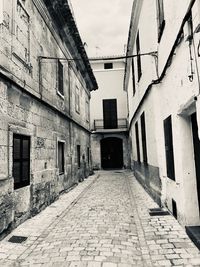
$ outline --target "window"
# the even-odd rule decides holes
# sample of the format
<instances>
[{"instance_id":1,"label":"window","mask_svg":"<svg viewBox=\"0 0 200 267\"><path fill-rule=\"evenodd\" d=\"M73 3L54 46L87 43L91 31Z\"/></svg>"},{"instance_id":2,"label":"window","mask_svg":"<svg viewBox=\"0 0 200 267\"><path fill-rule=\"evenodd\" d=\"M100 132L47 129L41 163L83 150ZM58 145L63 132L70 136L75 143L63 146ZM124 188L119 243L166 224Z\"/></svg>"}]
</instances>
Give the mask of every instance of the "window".
<instances>
[{"instance_id":1,"label":"window","mask_svg":"<svg viewBox=\"0 0 200 267\"><path fill-rule=\"evenodd\" d=\"M63 67L62 63L58 60L58 92L63 96L64 96L64 92L63 77Z\"/></svg>"},{"instance_id":2,"label":"window","mask_svg":"<svg viewBox=\"0 0 200 267\"><path fill-rule=\"evenodd\" d=\"M135 126L135 130L136 142L137 155L137 159L139 163L140 161L140 149L139 138L138 123L136 122Z\"/></svg>"},{"instance_id":3,"label":"window","mask_svg":"<svg viewBox=\"0 0 200 267\"><path fill-rule=\"evenodd\" d=\"M139 32L138 32L136 40L136 46L137 58L137 62L138 78L138 83L142 75L141 61L141 57L140 52L141 54L140 47L140 41Z\"/></svg>"},{"instance_id":4,"label":"window","mask_svg":"<svg viewBox=\"0 0 200 267\"><path fill-rule=\"evenodd\" d=\"M81 164L80 151L80 145L77 145L77 160L78 168L80 168Z\"/></svg>"},{"instance_id":5,"label":"window","mask_svg":"<svg viewBox=\"0 0 200 267\"><path fill-rule=\"evenodd\" d=\"M113 69L113 63L104 63L104 69Z\"/></svg>"},{"instance_id":6,"label":"window","mask_svg":"<svg viewBox=\"0 0 200 267\"><path fill-rule=\"evenodd\" d=\"M166 161L167 175L170 179L175 180L175 176L174 161L173 143L172 126L171 116L170 116L164 120L164 131L165 145Z\"/></svg>"},{"instance_id":7,"label":"window","mask_svg":"<svg viewBox=\"0 0 200 267\"><path fill-rule=\"evenodd\" d=\"M118 128L117 111L117 99L104 99L103 102L103 111L104 125L104 129L114 129Z\"/></svg>"},{"instance_id":8,"label":"window","mask_svg":"<svg viewBox=\"0 0 200 267\"><path fill-rule=\"evenodd\" d=\"M87 99L86 104L86 122L89 122L89 103Z\"/></svg>"},{"instance_id":9,"label":"window","mask_svg":"<svg viewBox=\"0 0 200 267\"><path fill-rule=\"evenodd\" d=\"M160 42L163 32L165 26L164 13L164 7L163 0L157 0L157 6L158 22L158 42Z\"/></svg>"},{"instance_id":10,"label":"window","mask_svg":"<svg viewBox=\"0 0 200 267\"><path fill-rule=\"evenodd\" d=\"M191 42L193 35L193 22L192 13L190 9L190 12L188 14L187 27L188 29L187 40Z\"/></svg>"},{"instance_id":11,"label":"window","mask_svg":"<svg viewBox=\"0 0 200 267\"><path fill-rule=\"evenodd\" d=\"M145 120L145 116L144 111L141 116L141 126L142 142L143 158L143 162L146 163L147 163L147 152L146 137L146 129Z\"/></svg>"},{"instance_id":12,"label":"window","mask_svg":"<svg viewBox=\"0 0 200 267\"><path fill-rule=\"evenodd\" d=\"M87 156L88 166L90 162L90 150L88 146L87 151Z\"/></svg>"},{"instance_id":13,"label":"window","mask_svg":"<svg viewBox=\"0 0 200 267\"><path fill-rule=\"evenodd\" d=\"M132 69L132 79L133 93L133 97L135 94L135 73L134 62L134 58L132 58L132 63L131 61Z\"/></svg>"},{"instance_id":14,"label":"window","mask_svg":"<svg viewBox=\"0 0 200 267\"><path fill-rule=\"evenodd\" d=\"M173 216L177 219L177 205L175 200L173 198L172 201L172 212Z\"/></svg>"},{"instance_id":15,"label":"window","mask_svg":"<svg viewBox=\"0 0 200 267\"><path fill-rule=\"evenodd\" d=\"M13 137L13 169L14 185L14 189L17 189L26 186L30 184L30 137L16 134L14 134Z\"/></svg>"},{"instance_id":16,"label":"window","mask_svg":"<svg viewBox=\"0 0 200 267\"><path fill-rule=\"evenodd\" d=\"M76 85L75 99L75 108L77 113L80 113L80 100L79 89Z\"/></svg>"},{"instance_id":17,"label":"window","mask_svg":"<svg viewBox=\"0 0 200 267\"><path fill-rule=\"evenodd\" d=\"M19 0L16 1L16 6L14 22L13 34L13 56L17 58L23 65L27 67L29 62L30 62L30 19L29 15L26 10L23 2ZM2 0L0 1L3 2Z\"/></svg>"},{"instance_id":18,"label":"window","mask_svg":"<svg viewBox=\"0 0 200 267\"><path fill-rule=\"evenodd\" d=\"M59 174L64 174L64 144L65 146L64 142L58 142L58 162Z\"/></svg>"}]
</instances>

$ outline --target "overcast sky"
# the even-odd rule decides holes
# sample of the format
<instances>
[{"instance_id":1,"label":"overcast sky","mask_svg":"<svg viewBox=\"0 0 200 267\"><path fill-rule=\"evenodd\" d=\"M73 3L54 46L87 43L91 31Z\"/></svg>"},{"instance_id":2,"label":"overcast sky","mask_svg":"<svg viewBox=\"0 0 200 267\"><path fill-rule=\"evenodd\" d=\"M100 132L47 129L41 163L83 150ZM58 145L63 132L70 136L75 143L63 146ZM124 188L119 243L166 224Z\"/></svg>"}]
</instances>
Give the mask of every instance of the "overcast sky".
<instances>
[{"instance_id":1,"label":"overcast sky","mask_svg":"<svg viewBox=\"0 0 200 267\"><path fill-rule=\"evenodd\" d=\"M124 46L127 42L131 11L133 0L71 0L71 1L75 15L75 19L83 42L87 43L86 51L87 51L89 57L95 56L99 56L120 55L124 54Z\"/></svg>"}]
</instances>

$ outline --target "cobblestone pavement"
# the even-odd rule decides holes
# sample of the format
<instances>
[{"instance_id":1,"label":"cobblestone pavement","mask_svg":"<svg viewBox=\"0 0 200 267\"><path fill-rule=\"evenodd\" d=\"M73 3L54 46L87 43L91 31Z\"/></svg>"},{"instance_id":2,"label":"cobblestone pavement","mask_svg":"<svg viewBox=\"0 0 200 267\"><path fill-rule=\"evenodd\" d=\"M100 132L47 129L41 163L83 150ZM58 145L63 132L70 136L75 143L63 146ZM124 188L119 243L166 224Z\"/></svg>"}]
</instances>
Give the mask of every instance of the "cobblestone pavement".
<instances>
[{"instance_id":1,"label":"cobblestone pavement","mask_svg":"<svg viewBox=\"0 0 200 267\"><path fill-rule=\"evenodd\" d=\"M184 230L171 215L150 217L147 209L158 207L155 203L148 195L135 179L131 172L127 171L101 171L86 180L71 191L63 195L54 203L36 216L28 220L13 231L10 235L0 242L0 266L58 266L73 267L77 266L90 267L122 267L137 266L200 266L200 255L198 250L186 235ZM24 243L18 244L7 242L12 235L21 235L29 237Z\"/></svg>"}]
</instances>

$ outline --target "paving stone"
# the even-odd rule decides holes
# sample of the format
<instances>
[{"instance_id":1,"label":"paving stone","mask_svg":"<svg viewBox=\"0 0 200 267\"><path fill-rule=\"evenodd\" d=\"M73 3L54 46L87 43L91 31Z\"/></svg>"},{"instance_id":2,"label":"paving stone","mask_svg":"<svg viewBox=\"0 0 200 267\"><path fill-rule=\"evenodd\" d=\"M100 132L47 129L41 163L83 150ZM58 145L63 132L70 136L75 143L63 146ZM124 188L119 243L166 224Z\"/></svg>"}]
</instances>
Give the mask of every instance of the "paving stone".
<instances>
[{"instance_id":1,"label":"paving stone","mask_svg":"<svg viewBox=\"0 0 200 267\"><path fill-rule=\"evenodd\" d=\"M59 200L52 204L54 209L49 207L39 214L24 223L14 230L12 235L23 234L28 236L28 240L23 244L13 244L7 242L9 236L0 242L0 266L45 266L49 267L53 266L78 267L127 267L134 266L138 267L142 266L146 267L153 266L200 266L200 256L198 250L186 235L184 230L172 216L158 217L154 218L149 215L149 208L154 208L158 206L148 195L134 177L131 172L125 171L121 173L117 173L110 171L103 171L99 172L99 179L95 180L97 175L89 178L77 186L74 190L62 195ZM76 202L75 206L70 204Z\"/></svg>"}]
</instances>

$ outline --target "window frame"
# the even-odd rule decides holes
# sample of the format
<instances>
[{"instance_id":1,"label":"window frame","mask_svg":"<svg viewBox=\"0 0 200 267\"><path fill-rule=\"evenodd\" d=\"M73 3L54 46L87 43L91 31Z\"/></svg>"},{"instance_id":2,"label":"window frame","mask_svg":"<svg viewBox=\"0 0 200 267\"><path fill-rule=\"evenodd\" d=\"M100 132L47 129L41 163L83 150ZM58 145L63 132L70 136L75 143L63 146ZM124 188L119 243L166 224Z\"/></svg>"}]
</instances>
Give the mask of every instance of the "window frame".
<instances>
[{"instance_id":1,"label":"window frame","mask_svg":"<svg viewBox=\"0 0 200 267\"><path fill-rule=\"evenodd\" d=\"M31 140L30 136L19 134L13 133L13 161L12 174L14 181L14 190L30 185L30 152ZM20 175L19 180L21 181L17 182L15 181L14 170L14 166L16 162L19 162L20 164ZM15 156L15 139L19 139L20 141L20 155L19 159L16 159ZM24 180L23 174L23 170L22 170L24 161L25 162L28 162L28 179ZM26 158L24 158L23 153L23 142L24 140L28 140L28 157Z\"/></svg>"}]
</instances>

